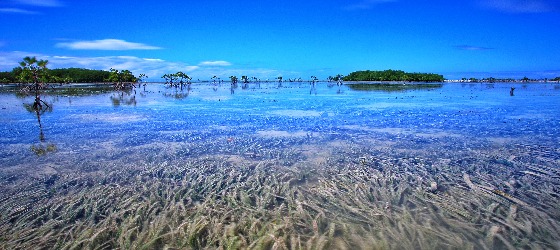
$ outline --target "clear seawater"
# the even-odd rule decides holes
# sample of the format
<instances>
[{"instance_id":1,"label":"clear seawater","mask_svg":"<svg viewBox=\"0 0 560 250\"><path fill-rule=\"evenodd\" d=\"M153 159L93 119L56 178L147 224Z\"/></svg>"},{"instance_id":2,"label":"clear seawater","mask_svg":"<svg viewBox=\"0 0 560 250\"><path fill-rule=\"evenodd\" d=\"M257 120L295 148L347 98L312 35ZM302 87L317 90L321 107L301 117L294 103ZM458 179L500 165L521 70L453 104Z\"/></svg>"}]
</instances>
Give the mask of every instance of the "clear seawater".
<instances>
[{"instance_id":1,"label":"clear seawater","mask_svg":"<svg viewBox=\"0 0 560 250\"><path fill-rule=\"evenodd\" d=\"M399 88L355 87L325 83L262 83L233 86L229 84L195 83L182 89L168 87L162 84L150 84L127 92L105 91L85 91L78 94L57 93L43 94L41 98L53 108L41 114L39 124L36 113L25 109L24 104L33 102L33 96L19 96L11 91L0 93L0 177L3 193L11 194L35 181L40 182L55 176L58 182L65 178L63 174L86 175L94 171L103 176L104 166L128 168L179 164L197 159L228 159L233 167L250 165L260 161L273 163L283 168L315 168L338 169L364 165L379 171L388 171L387 166L404 167L407 176L412 175L421 160L424 180L412 185L409 191L433 189L429 193L440 197L457 196L469 190L467 175L480 187L473 197L483 194L489 197L486 206L505 206L504 210L484 208L487 213L508 214L509 206L527 204L558 226L559 214L554 205L539 207L539 202L550 204L559 203L560 185L560 85L556 83L443 84L425 87ZM492 220L492 215L484 215L489 224L480 233L482 239L455 231L449 233L477 246L509 247L499 240L489 242L488 238L500 233L514 246L533 247L541 243L547 248L559 247L560 238L557 228L547 232L518 233L513 227ZM443 205L438 211L438 201L432 210L453 218L454 205ZM535 195L539 182L549 182L546 198ZM449 174L437 173L442 169L428 166L450 166ZM472 204L461 207L476 215L476 210ZM46 149L50 144L52 150L40 153L32 148L42 147ZM417 205L400 204L397 200L394 205L416 209ZM530 238L529 243L515 243L515 239ZM304 189L309 191L319 186L311 182ZM530 177L536 183L518 184ZM3 214L9 214L9 207L3 207ZM514 96L510 95L510 87L515 87ZM433 181L440 185L436 188L430 187ZM387 207L384 202L373 207ZM388 241L391 248L400 246ZM548 234L533 238L532 234ZM45 140L40 140L41 129ZM509 186L519 186L515 191Z\"/></svg>"},{"instance_id":2,"label":"clear seawater","mask_svg":"<svg viewBox=\"0 0 560 250\"><path fill-rule=\"evenodd\" d=\"M425 139L460 138L464 140L461 146L469 147L470 138L475 140L520 142L538 145L554 146L559 144L560 132L560 88L558 84L445 84L440 87L416 90L385 90L357 91L345 86L330 86L326 83L317 83L314 87L307 83L284 83L279 88L278 83L250 83L247 89L242 89L242 83L233 91L228 83L217 86L206 84L194 84L189 89L177 90L158 84L148 84L145 91L141 88L131 93L114 92L76 96L57 96L45 95L42 99L53 106L52 111L43 113L41 119L46 141L57 145L58 154L65 155L71 154L82 155L99 148L98 143L114 143L123 148L147 145L154 143L211 141L226 137L238 137L259 135L271 136L280 131L292 136L302 135L319 136L334 140L364 136L381 137L392 140L407 136L419 141L412 146L422 147ZM31 144L38 142L39 127L35 113L26 111L23 103L33 103L33 97L19 98L12 93L4 93L0 95L1 114L0 119L2 167L19 164L21 160L37 160L28 149ZM511 86L516 87L513 97L509 95Z\"/></svg>"}]
</instances>

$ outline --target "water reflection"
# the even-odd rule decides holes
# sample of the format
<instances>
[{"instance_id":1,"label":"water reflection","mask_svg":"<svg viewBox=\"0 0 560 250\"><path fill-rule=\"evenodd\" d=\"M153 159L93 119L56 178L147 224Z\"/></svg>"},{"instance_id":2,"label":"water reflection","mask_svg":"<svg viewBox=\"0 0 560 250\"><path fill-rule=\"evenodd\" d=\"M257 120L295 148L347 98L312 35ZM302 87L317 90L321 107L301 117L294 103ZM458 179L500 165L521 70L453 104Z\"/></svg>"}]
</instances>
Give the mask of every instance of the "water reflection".
<instances>
[{"instance_id":1,"label":"water reflection","mask_svg":"<svg viewBox=\"0 0 560 250\"><path fill-rule=\"evenodd\" d=\"M131 106L136 106L137 102L135 93L134 93L130 91L122 91L119 93L115 93L110 97L112 104L114 107L118 107L122 105Z\"/></svg>"},{"instance_id":2,"label":"water reflection","mask_svg":"<svg viewBox=\"0 0 560 250\"><path fill-rule=\"evenodd\" d=\"M37 119L38 124L40 133L39 134L39 139L41 142L45 141L45 137L43 132L43 128L41 120L41 115L42 115L46 112L52 112L53 108L52 104L49 104L42 100L40 96L36 95L33 103L24 103L24 107L28 112L33 113L34 113Z\"/></svg>"},{"instance_id":3,"label":"water reflection","mask_svg":"<svg viewBox=\"0 0 560 250\"><path fill-rule=\"evenodd\" d=\"M317 89L315 83L316 82L312 82L311 84L310 82L310 95L316 95L318 94Z\"/></svg>"},{"instance_id":4,"label":"water reflection","mask_svg":"<svg viewBox=\"0 0 560 250\"><path fill-rule=\"evenodd\" d=\"M171 89L171 92L167 91L163 93L164 98L165 97L172 98L178 100L186 99L189 96L192 89L191 83L187 83L189 84L171 85L166 88L167 90Z\"/></svg>"},{"instance_id":5,"label":"water reflection","mask_svg":"<svg viewBox=\"0 0 560 250\"><path fill-rule=\"evenodd\" d=\"M39 143L31 145L30 150L38 156L42 156L48 153L56 152L56 146L52 143L46 143L46 140L43 128L43 124L41 118L42 115L47 112L52 112L53 108L53 103L48 103L41 98L41 91L38 89L34 89L34 98L32 103L24 103L23 105L26 111L34 114L37 120L39 131ZM22 90L23 97L28 94Z\"/></svg>"},{"instance_id":6,"label":"water reflection","mask_svg":"<svg viewBox=\"0 0 560 250\"><path fill-rule=\"evenodd\" d=\"M8 86L3 89L6 91L13 92L17 98L27 100L31 97L32 102L27 102L23 103L24 109L28 112L34 114L37 122L37 126L39 130L38 143L30 146L30 150L37 156L41 156L58 151L55 143L48 141L44 131L43 116L48 113L53 113L54 107L54 102L58 102L60 97L68 97L69 104L72 104L72 97L81 97L101 94L115 91L112 86L104 84L75 84L73 85L51 85L47 88L29 90L21 89L17 86ZM136 105L135 97L130 91L121 93L119 98L115 96L111 97L113 104L119 105L122 103L129 105ZM46 101L44 97L50 97L50 101ZM130 97L125 97L125 94Z\"/></svg>"},{"instance_id":7,"label":"water reflection","mask_svg":"<svg viewBox=\"0 0 560 250\"><path fill-rule=\"evenodd\" d=\"M413 90L429 90L441 88L443 87L443 84L425 83L427 84L407 83L392 84L376 83L370 84L346 84L350 89L358 91L372 91L395 92L399 92Z\"/></svg>"}]
</instances>

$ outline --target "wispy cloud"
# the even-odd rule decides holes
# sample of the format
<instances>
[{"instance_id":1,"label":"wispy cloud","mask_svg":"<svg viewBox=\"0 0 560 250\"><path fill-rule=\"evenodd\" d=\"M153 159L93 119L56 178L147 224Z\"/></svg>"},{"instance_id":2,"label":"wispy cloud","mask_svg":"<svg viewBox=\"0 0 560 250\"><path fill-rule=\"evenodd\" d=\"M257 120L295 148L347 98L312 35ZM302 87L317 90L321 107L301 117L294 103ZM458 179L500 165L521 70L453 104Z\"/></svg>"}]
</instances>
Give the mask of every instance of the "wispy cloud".
<instances>
[{"instance_id":1,"label":"wispy cloud","mask_svg":"<svg viewBox=\"0 0 560 250\"><path fill-rule=\"evenodd\" d=\"M0 8L0 13L4 13L21 14L37 14L37 12L23 9L17 8Z\"/></svg>"},{"instance_id":2,"label":"wispy cloud","mask_svg":"<svg viewBox=\"0 0 560 250\"><path fill-rule=\"evenodd\" d=\"M483 7L509 13L539 13L560 11L560 3L556 0L553 1L549 0L480 0L479 4Z\"/></svg>"},{"instance_id":3,"label":"wispy cloud","mask_svg":"<svg viewBox=\"0 0 560 250\"><path fill-rule=\"evenodd\" d=\"M466 45L458 45L453 47L457 48L456 49L462 50L477 51L488 50L492 50L495 48L485 47L478 46Z\"/></svg>"},{"instance_id":4,"label":"wispy cloud","mask_svg":"<svg viewBox=\"0 0 560 250\"><path fill-rule=\"evenodd\" d=\"M348 5L343 9L350 10L361 10L370 9L379 4L387 3L391 2L395 2L398 0L360 0L362 1L352 4Z\"/></svg>"},{"instance_id":5,"label":"wispy cloud","mask_svg":"<svg viewBox=\"0 0 560 250\"><path fill-rule=\"evenodd\" d=\"M102 40L85 41L67 42L57 43L56 46L60 48L65 48L75 50L153 50L162 49L159 47L147 45L142 43L128 42L124 40L114 39L104 39Z\"/></svg>"},{"instance_id":6,"label":"wispy cloud","mask_svg":"<svg viewBox=\"0 0 560 250\"><path fill-rule=\"evenodd\" d=\"M46 7L59 7L64 5L59 1L57 0L15 0L14 2L18 4L27 5L37 6Z\"/></svg>"},{"instance_id":7,"label":"wispy cloud","mask_svg":"<svg viewBox=\"0 0 560 250\"><path fill-rule=\"evenodd\" d=\"M205 61L198 64L201 66L231 66L232 64L230 62L224 61Z\"/></svg>"},{"instance_id":8,"label":"wispy cloud","mask_svg":"<svg viewBox=\"0 0 560 250\"><path fill-rule=\"evenodd\" d=\"M7 0L0 2L0 5L4 5L0 9L0 13L15 14L24 14L28 15L41 13L37 9L48 7L62 7L63 5L61 1L57 0Z\"/></svg>"}]
</instances>

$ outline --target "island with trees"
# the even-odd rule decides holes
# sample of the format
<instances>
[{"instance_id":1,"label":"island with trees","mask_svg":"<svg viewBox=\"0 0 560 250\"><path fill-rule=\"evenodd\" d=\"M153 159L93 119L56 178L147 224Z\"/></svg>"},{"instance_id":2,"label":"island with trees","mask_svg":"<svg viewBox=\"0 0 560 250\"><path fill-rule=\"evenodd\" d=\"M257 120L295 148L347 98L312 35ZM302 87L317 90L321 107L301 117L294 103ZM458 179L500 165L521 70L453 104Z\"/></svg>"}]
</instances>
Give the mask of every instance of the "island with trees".
<instances>
[{"instance_id":1,"label":"island with trees","mask_svg":"<svg viewBox=\"0 0 560 250\"><path fill-rule=\"evenodd\" d=\"M112 71L98 70L87 69L79 68L62 68L60 69L48 69L48 78L44 79L48 83L113 83L114 79L111 78L112 74ZM22 67L15 67L12 71L0 72L0 83L21 83L20 76L22 72ZM125 81L135 82L136 80L131 74L127 74ZM116 73L113 71L113 75Z\"/></svg>"},{"instance_id":2,"label":"island with trees","mask_svg":"<svg viewBox=\"0 0 560 250\"><path fill-rule=\"evenodd\" d=\"M364 71L356 71L351 73L343 78L344 81L364 81L387 82L442 82L446 79L442 75L430 73L408 73L401 70L390 70L378 71L372 71L368 70Z\"/></svg>"}]
</instances>

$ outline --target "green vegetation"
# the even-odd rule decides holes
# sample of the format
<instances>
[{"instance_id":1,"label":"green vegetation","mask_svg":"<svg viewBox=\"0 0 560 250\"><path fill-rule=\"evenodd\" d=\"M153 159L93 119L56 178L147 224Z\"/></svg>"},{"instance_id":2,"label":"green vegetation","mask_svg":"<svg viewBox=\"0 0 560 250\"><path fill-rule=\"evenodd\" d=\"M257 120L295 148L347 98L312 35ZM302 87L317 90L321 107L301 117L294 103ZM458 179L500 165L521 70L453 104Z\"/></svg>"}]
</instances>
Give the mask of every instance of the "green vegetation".
<instances>
[{"instance_id":1,"label":"green vegetation","mask_svg":"<svg viewBox=\"0 0 560 250\"><path fill-rule=\"evenodd\" d=\"M342 81L344 77L343 75L339 74L335 75L337 76L330 76L326 79L329 81Z\"/></svg>"},{"instance_id":2,"label":"green vegetation","mask_svg":"<svg viewBox=\"0 0 560 250\"><path fill-rule=\"evenodd\" d=\"M66 69L56 69L50 70L50 74L53 78L51 82L62 83L67 83L71 82L76 83L87 83L106 82L109 80L111 72L102 70L96 70L76 68L68 68Z\"/></svg>"},{"instance_id":3,"label":"green vegetation","mask_svg":"<svg viewBox=\"0 0 560 250\"><path fill-rule=\"evenodd\" d=\"M172 87L181 87L186 84L191 84L191 82L192 78L186 74L180 71L179 72L172 74L165 74L161 77L165 79L165 83L170 85Z\"/></svg>"},{"instance_id":4,"label":"green vegetation","mask_svg":"<svg viewBox=\"0 0 560 250\"><path fill-rule=\"evenodd\" d=\"M399 81L422 82L442 82L446 79L441 75L430 73L409 73L399 70L370 71L368 70L366 71L359 71L353 72L343 78L344 81Z\"/></svg>"},{"instance_id":5,"label":"green vegetation","mask_svg":"<svg viewBox=\"0 0 560 250\"><path fill-rule=\"evenodd\" d=\"M31 147L31 151L38 156L42 156L47 154L48 153L56 152L57 150L57 146L51 143L52 144L47 144L46 146L41 144L37 145L32 145Z\"/></svg>"},{"instance_id":6,"label":"green vegetation","mask_svg":"<svg viewBox=\"0 0 560 250\"><path fill-rule=\"evenodd\" d=\"M22 92L34 95L34 103L24 104L24 107L30 112L35 113L39 127L39 140L42 142L46 140L43 132L41 120L41 115L47 111L52 111L52 105L50 105L41 99L41 91L49 86L46 82L49 77L47 65L49 61L45 60L37 60L36 57L26 57L19 63L20 67L16 68L19 73L17 76L17 81L23 85ZM32 147L32 151L39 155L44 155L42 154L36 153L40 151L34 150Z\"/></svg>"},{"instance_id":7,"label":"green vegetation","mask_svg":"<svg viewBox=\"0 0 560 250\"><path fill-rule=\"evenodd\" d=\"M16 77L16 75L11 72L0 72L0 83L13 83L17 82Z\"/></svg>"},{"instance_id":8,"label":"green vegetation","mask_svg":"<svg viewBox=\"0 0 560 250\"><path fill-rule=\"evenodd\" d=\"M115 84L115 89L120 90L122 90L135 87L134 86L134 82L135 83L139 80L128 70L120 70L113 69L111 68L110 72L109 81Z\"/></svg>"},{"instance_id":9,"label":"green vegetation","mask_svg":"<svg viewBox=\"0 0 560 250\"><path fill-rule=\"evenodd\" d=\"M42 112L46 109L50 108L49 105L40 98L40 90L46 89L47 85L46 82L49 77L48 72L47 66L48 62L47 60L37 60L36 57L26 57L19 63L21 67L18 67L19 75L18 73L17 78L18 82L24 85L23 92L31 92L35 95L35 99L34 104L30 105L31 109L37 112L37 116L39 117L41 112Z\"/></svg>"},{"instance_id":10,"label":"green vegetation","mask_svg":"<svg viewBox=\"0 0 560 250\"><path fill-rule=\"evenodd\" d=\"M229 77L232 83L233 84L237 84L238 80L239 79L235 76L231 76Z\"/></svg>"},{"instance_id":11,"label":"green vegetation","mask_svg":"<svg viewBox=\"0 0 560 250\"><path fill-rule=\"evenodd\" d=\"M110 77L112 72L103 70L97 70L78 68L62 68L60 69L47 69L48 77L42 80L46 83L108 83L113 82ZM20 67L15 67L12 71L0 72L0 83L21 83L19 77L22 73Z\"/></svg>"},{"instance_id":12,"label":"green vegetation","mask_svg":"<svg viewBox=\"0 0 560 250\"><path fill-rule=\"evenodd\" d=\"M47 83L49 78L49 73L47 68L48 60L37 60L36 57L26 57L19 63L18 72L17 79L19 83L28 84L29 89L34 90L39 90L45 88L45 83Z\"/></svg>"}]
</instances>

